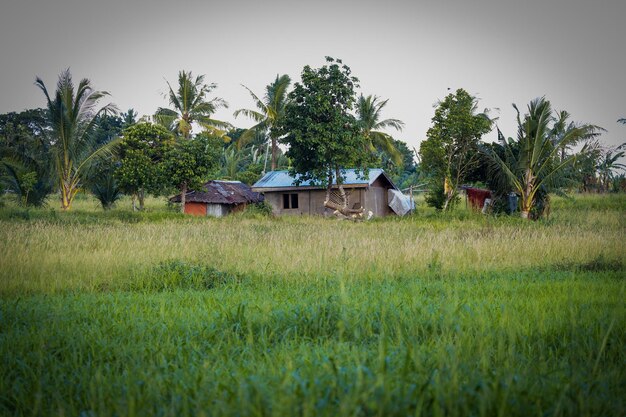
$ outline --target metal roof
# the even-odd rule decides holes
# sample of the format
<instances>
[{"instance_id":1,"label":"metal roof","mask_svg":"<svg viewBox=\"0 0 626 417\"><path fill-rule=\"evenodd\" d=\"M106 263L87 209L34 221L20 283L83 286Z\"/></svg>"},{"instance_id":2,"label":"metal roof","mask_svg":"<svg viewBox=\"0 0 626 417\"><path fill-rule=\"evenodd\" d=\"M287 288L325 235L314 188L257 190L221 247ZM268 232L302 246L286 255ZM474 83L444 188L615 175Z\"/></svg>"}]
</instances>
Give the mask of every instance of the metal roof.
<instances>
[{"instance_id":1,"label":"metal roof","mask_svg":"<svg viewBox=\"0 0 626 417\"><path fill-rule=\"evenodd\" d=\"M220 181L212 180L203 185L203 191L190 191L186 193L186 202L197 202L215 204L228 204L257 203L263 201L263 196L258 193L253 191L249 186L238 181ZM181 195L179 194L170 198L170 202L181 202Z\"/></svg>"},{"instance_id":2,"label":"metal roof","mask_svg":"<svg viewBox=\"0 0 626 417\"><path fill-rule=\"evenodd\" d=\"M303 181L297 186L295 183L296 177L291 176L288 171L270 171L252 186L255 189L291 188L296 187L323 188L322 186L310 180ZM396 188L392 181L387 176L381 168L370 168L365 176L362 171L358 176L355 169L346 169L341 171L344 178L343 185L350 186L350 185L365 186L372 185L382 174L392 186L392 188ZM336 180L333 176L333 184L336 184Z\"/></svg>"}]
</instances>

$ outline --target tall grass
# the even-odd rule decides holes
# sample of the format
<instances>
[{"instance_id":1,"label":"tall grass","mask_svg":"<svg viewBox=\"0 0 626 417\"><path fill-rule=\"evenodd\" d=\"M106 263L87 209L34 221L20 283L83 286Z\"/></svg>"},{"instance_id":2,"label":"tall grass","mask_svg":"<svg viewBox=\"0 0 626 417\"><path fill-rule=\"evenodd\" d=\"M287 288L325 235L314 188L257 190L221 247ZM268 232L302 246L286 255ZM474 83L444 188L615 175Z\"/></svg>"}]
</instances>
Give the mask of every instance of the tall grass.
<instances>
[{"instance_id":1,"label":"tall grass","mask_svg":"<svg viewBox=\"0 0 626 417\"><path fill-rule=\"evenodd\" d=\"M412 218L353 223L314 218L253 218L195 219L155 209L147 214L129 214L121 209L103 215L81 206L76 214L47 210L32 212L27 220L8 207L0 215L0 415L142 416L146 415L367 416L383 415L482 416L538 415L557 416L625 415L626 364L624 295L626 202L623 198L587 197L556 201L550 219L538 222L478 216L462 210L450 216L423 211Z\"/></svg>"}]
</instances>

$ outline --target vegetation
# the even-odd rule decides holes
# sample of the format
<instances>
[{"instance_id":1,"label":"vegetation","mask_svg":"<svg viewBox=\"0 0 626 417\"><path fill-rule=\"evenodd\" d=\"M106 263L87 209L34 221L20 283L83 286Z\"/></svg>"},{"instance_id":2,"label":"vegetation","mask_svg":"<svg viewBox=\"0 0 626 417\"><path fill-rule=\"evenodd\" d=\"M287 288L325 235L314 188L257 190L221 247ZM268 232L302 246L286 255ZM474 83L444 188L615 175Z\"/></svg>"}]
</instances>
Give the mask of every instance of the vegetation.
<instances>
[{"instance_id":1,"label":"vegetation","mask_svg":"<svg viewBox=\"0 0 626 417\"><path fill-rule=\"evenodd\" d=\"M37 77L36 84L44 93L47 103L47 111L46 115L49 119L50 132L51 139L48 141L56 172L56 178L61 194L61 207L65 210L70 209L73 201L87 175L87 171L105 151L109 150L113 142L99 146L95 143L94 130L96 126L96 117L107 112L116 112L116 107L110 103L98 109L98 101L109 94L107 92L93 90L89 79L82 79L75 90L72 77L68 69L60 74L55 95L51 96L42 80Z\"/></svg>"},{"instance_id":2,"label":"vegetation","mask_svg":"<svg viewBox=\"0 0 626 417\"><path fill-rule=\"evenodd\" d=\"M122 115L110 114L114 106L97 106L107 93L93 90L87 79L74 88L69 70L62 73L53 97L38 78L48 108L0 115L0 382L0 416L198 416L202 415L403 416L570 416L625 415L625 359L626 193L626 183L623 146L608 147L599 142L600 127L571 122L568 112L553 112L547 99L533 99L524 118L518 113L518 137L493 144L479 143L493 121L476 110L476 99L460 88L439 103L416 165L415 151L382 130L402 127L401 120L381 118L387 101L374 96L357 96L358 80L341 61L327 57L327 64L315 70L307 65L288 95L289 76L276 77L262 100L250 91L258 110L237 110L258 122L252 129L238 129L211 117L226 101L208 97L217 86L181 70L176 91L168 82L170 109L157 109L154 123L140 122L132 109ZM272 168L283 168L327 186L326 203L340 217L358 217L363 209L348 208L341 181L344 168L384 167L402 189L430 179L427 207L421 194L416 214L359 222L340 222L320 217L273 217L271 205L263 202L221 219L183 215L162 197L179 189L184 213L186 190L198 188L208 179L224 178L254 183L265 169L268 137L272 145ZM498 213L482 216L460 204L454 212L435 209L450 208L461 183L485 184L498 197L515 191L522 196L522 216L538 219L550 197L553 213L534 223ZM45 206L49 195L62 200L61 208ZM601 193L558 196L575 189ZM290 147L286 155L277 150L276 140Z\"/></svg>"},{"instance_id":3,"label":"vegetation","mask_svg":"<svg viewBox=\"0 0 626 417\"><path fill-rule=\"evenodd\" d=\"M358 79L352 76L350 68L339 60L327 57L327 65L315 70L306 65L301 73L302 83L296 82L289 98L280 132L285 135L281 141L289 146L287 154L292 163L292 172L299 175L299 181L313 180L326 186L327 190L324 205L342 215L347 216L362 214L363 209L352 209L347 207L347 196L342 186L342 168L366 168L371 159L367 141L356 118L351 112L356 101L355 90L358 86ZM331 190L334 181L338 185L339 196L334 202Z\"/></svg>"},{"instance_id":4,"label":"vegetation","mask_svg":"<svg viewBox=\"0 0 626 417\"><path fill-rule=\"evenodd\" d=\"M135 209L135 199L139 200L139 209L143 211L146 192L155 194L159 194L166 182L163 177L163 163L166 154L174 144L174 135L160 125L145 123L138 123L127 128L122 132L123 139L120 144L119 151L120 164L115 173L121 189L127 194L132 196L133 209Z\"/></svg>"},{"instance_id":5,"label":"vegetation","mask_svg":"<svg viewBox=\"0 0 626 417\"><path fill-rule=\"evenodd\" d=\"M403 161L403 156L395 145L394 140L390 135L381 131L382 129L391 128L401 131L404 125L403 122L397 119L386 119L380 120L382 110L387 104L388 100L379 101L379 97L370 95L366 97L361 94L356 104L356 110L358 121L362 129L362 133L368 141L369 148L374 152L379 150L385 153L392 159L395 164L400 165Z\"/></svg>"},{"instance_id":6,"label":"vegetation","mask_svg":"<svg viewBox=\"0 0 626 417\"><path fill-rule=\"evenodd\" d=\"M624 409L624 349L626 330L624 307L624 245L626 202L622 194L556 199L550 221L526 222L518 218L478 216L459 208L453 213L438 214L421 205L416 217L355 223L316 218L256 218L234 216L222 219L192 218L166 211L161 200L147 199L144 213L115 208L105 213L80 196L72 213L55 210L26 211L8 206L0 210L0 249L4 255L0 276L1 335L0 340L0 414L9 415L326 415L621 415Z\"/></svg>"},{"instance_id":7,"label":"vegetation","mask_svg":"<svg viewBox=\"0 0 626 417\"><path fill-rule=\"evenodd\" d=\"M253 119L257 124L245 132L237 142L238 148L247 143L250 138L257 132L266 132L269 136L271 144L271 170L276 170L278 166L278 131L277 126L284 116L286 103L287 93L291 80L288 75L277 76L275 81L266 87L266 94L262 100L248 88L244 86L248 91L252 97L258 110L240 109L234 113L235 117L239 115L244 115Z\"/></svg>"},{"instance_id":8,"label":"vegetation","mask_svg":"<svg viewBox=\"0 0 626 417\"><path fill-rule=\"evenodd\" d=\"M554 190L558 184L559 174L567 167L573 164L577 157L576 153L568 156L565 152L567 147L596 137L601 129L596 126L586 124L580 125L564 123L563 116L557 119L553 114L550 102L544 98L539 98L532 101L528 106L528 112L522 120L518 110L518 133L517 140L502 141L505 153L505 160L492 150L488 150L484 153L489 157L502 176L521 197L521 216L526 219L530 218L530 212L538 201L537 197L538 193Z\"/></svg>"},{"instance_id":9,"label":"vegetation","mask_svg":"<svg viewBox=\"0 0 626 417\"><path fill-rule=\"evenodd\" d=\"M163 176L162 177L163 183L171 187L177 188L181 194L181 204L180 211L184 214L185 208L186 193L190 189L200 189L210 173L216 170L221 146L220 140L205 133L198 135L192 139L179 138L173 145L167 148L163 156L162 169Z\"/></svg>"},{"instance_id":10,"label":"vegetation","mask_svg":"<svg viewBox=\"0 0 626 417\"><path fill-rule=\"evenodd\" d=\"M172 108L159 108L155 115L155 119L164 126L178 133L184 138L189 139L193 128L193 123L197 123L205 129L221 136L225 133L222 129L228 129L230 124L210 118L212 114L219 108L229 106L224 99L218 97L208 98L209 94L218 87L216 83L204 84L204 75L193 77L192 71L179 71L178 80L178 86L176 92L167 81L168 89L167 97Z\"/></svg>"},{"instance_id":11,"label":"vegetation","mask_svg":"<svg viewBox=\"0 0 626 417\"><path fill-rule=\"evenodd\" d=\"M477 114L477 99L462 89L458 89L454 94L449 94L437 107L432 121L434 125L427 131L427 139L420 144L420 155L422 166L422 171L430 177L430 188L428 198L429 204L439 209L448 210L458 194L459 187L464 184L472 170L476 168L479 163L479 154L478 149L482 135L486 134L491 130L492 122L486 111Z\"/></svg>"}]
</instances>

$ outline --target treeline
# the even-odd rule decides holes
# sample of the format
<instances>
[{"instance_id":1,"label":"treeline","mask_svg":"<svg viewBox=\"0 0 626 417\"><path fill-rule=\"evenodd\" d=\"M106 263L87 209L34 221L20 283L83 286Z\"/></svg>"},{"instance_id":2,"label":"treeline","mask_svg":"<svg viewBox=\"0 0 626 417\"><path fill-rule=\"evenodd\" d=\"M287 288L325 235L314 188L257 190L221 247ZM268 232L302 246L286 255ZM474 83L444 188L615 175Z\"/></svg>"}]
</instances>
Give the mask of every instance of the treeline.
<instances>
[{"instance_id":1,"label":"treeline","mask_svg":"<svg viewBox=\"0 0 626 417\"><path fill-rule=\"evenodd\" d=\"M624 156L624 145L608 149L597 140L603 129L597 126L572 122L567 112L554 112L545 97L534 100L523 115L518 109L518 130L516 138L507 138L499 131L499 143L485 144L481 138L498 126L488 111L477 112L478 100L461 89L448 95L436 108L431 127L418 152L392 136L388 130L401 131L405 123L397 119L382 117L387 101L375 95L357 94L359 81L342 61L327 57L327 64L319 68L304 67L300 81L292 84L288 75L278 75L259 96L248 87L254 108L236 110L233 116L254 121L254 127L243 129L213 118L215 111L229 106L225 99L213 95L218 85L205 82L205 76L181 70L176 84L168 84L168 107L157 108L153 115L139 117L133 109L121 113L113 104L102 104L109 94L94 89L89 80L83 79L75 87L69 69L60 74L55 91L49 91L42 79L35 80L45 99L45 107L0 115L0 187L21 206L43 206L52 194L58 194L62 209L70 209L77 192L92 192L107 210L124 194L132 196L133 208L142 209L145 195L166 195L198 188L208 179L224 179L253 184L268 170L286 169L328 187L327 206L343 213L353 212L347 208L347 197L341 193L342 168L358 168L363 172L372 167L383 167L400 188L427 188L427 203L442 210L453 209L462 185L480 184L493 190L497 200L513 192L520 197L520 209L524 217L538 217L548 202L548 193L566 189L601 192L624 191L626 183L620 158ZM340 201L330 202L330 188L334 180L340 185Z\"/></svg>"}]
</instances>

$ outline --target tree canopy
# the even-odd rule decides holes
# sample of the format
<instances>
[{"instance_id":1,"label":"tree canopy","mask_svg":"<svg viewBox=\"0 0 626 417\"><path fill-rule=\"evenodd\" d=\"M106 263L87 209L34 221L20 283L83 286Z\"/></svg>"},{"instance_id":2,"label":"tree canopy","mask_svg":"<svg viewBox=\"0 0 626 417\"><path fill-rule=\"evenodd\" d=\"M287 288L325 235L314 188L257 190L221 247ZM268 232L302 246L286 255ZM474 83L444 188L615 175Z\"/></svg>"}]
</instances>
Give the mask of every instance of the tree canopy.
<instances>
[{"instance_id":1,"label":"tree canopy","mask_svg":"<svg viewBox=\"0 0 626 417\"><path fill-rule=\"evenodd\" d=\"M299 180L312 180L327 187L325 206L347 214L347 199L341 186L343 178L342 169L349 168L365 169L372 158L367 141L362 132L359 124L352 112L356 99L357 78L351 75L351 69L340 60L327 57L327 65L314 69L306 65L301 74L301 82L296 82L293 90L289 95L289 102L285 109L285 115L280 131L285 136L280 140L289 146L287 153L292 165L292 174L299 175ZM331 201L330 190L335 176L341 197L339 202Z\"/></svg>"}]
</instances>

